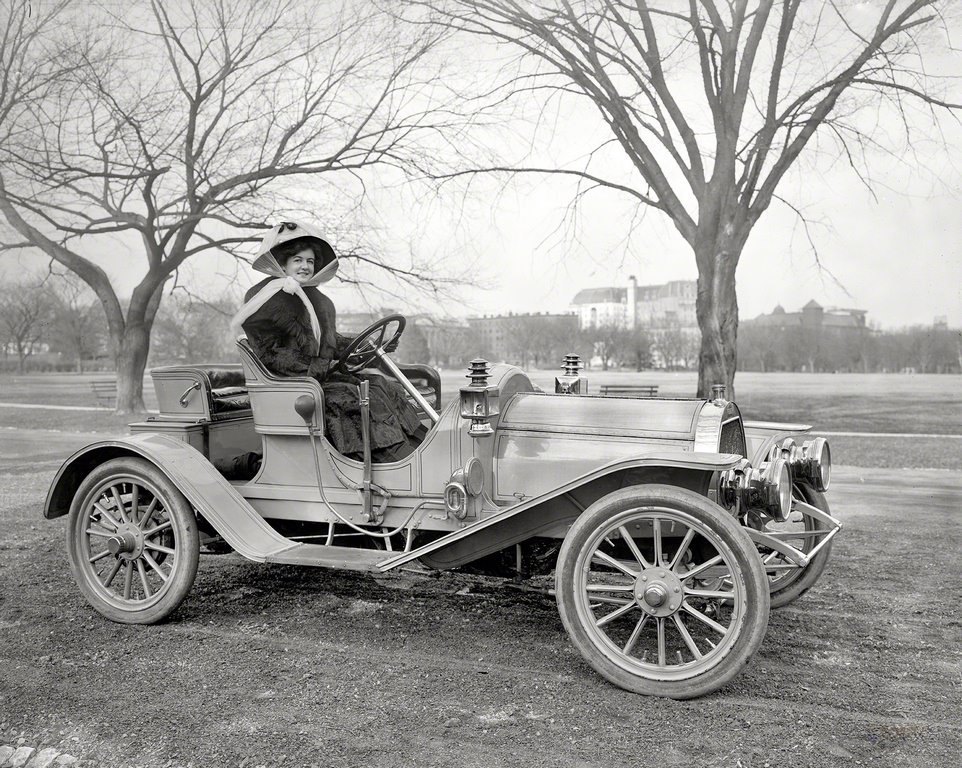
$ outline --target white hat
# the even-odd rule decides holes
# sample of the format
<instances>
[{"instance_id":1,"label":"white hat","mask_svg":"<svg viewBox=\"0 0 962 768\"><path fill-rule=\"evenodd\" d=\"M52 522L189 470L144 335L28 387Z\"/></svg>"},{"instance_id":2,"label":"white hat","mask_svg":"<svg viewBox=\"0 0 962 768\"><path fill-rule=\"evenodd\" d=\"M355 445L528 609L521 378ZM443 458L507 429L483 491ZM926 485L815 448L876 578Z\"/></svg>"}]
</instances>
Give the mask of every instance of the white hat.
<instances>
[{"instance_id":1,"label":"white hat","mask_svg":"<svg viewBox=\"0 0 962 768\"><path fill-rule=\"evenodd\" d=\"M336 273L338 266L338 258L332 247L322 235L311 226L294 222L283 222L273 228L262 238L256 259L253 263L253 269L273 276L284 277L286 274L272 252L275 247L291 241L304 239L304 246L312 248L316 254L314 276L304 285L313 286L329 281Z\"/></svg>"}]
</instances>

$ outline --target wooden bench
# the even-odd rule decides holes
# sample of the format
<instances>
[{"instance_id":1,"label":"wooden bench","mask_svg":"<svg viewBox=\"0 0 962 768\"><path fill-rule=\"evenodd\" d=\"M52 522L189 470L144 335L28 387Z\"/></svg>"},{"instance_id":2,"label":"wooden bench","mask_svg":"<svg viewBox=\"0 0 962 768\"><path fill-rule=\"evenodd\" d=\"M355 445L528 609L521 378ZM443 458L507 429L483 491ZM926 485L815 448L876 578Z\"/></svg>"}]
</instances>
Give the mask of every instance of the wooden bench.
<instances>
[{"instance_id":1,"label":"wooden bench","mask_svg":"<svg viewBox=\"0 0 962 768\"><path fill-rule=\"evenodd\" d=\"M650 397L657 397L658 385L600 385L600 394L604 396Z\"/></svg>"},{"instance_id":2,"label":"wooden bench","mask_svg":"<svg viewBox=\"0 0 962 768\"><path fill-rule=\"evenodd\" d=\"M93 393L99 406L113 408L116 406L117 394L117 385L116 380L96 380L91 382L90 386Z\"/></svg>"}]
</instances>

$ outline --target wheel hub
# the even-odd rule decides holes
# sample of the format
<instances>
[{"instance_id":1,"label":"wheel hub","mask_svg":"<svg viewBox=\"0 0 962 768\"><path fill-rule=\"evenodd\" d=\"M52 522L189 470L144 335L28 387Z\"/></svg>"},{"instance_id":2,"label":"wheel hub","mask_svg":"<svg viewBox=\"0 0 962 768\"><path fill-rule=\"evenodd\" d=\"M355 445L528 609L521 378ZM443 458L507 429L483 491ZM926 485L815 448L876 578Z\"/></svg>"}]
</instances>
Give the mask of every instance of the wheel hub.
<instances>
[{"instance_id":1,"label":"wheel hub","mask_svg":"<svg viewBox=\"0 0 962 768\"><path fill-rule=\"evenodd\" d=\"M644 569L635 582L634 595L635 599L641 609L650 615L660 618L670 616L678 611L684 598L684 590L681 582L673 572L663 566Z\"/></svg>"},{"instance_id":2,"label":"wheel hub","mask_svg":"<svg viewBox=\"0 0 962 768\"><path fill-rule=\"evenodd\" d=\"M107 549L115 556L127 560L133 560L139 557L143 551L143 536L140 528L131 523L125 523L120 525L115 534L108 539L106 543Z\"/></svg>"},{"instance_id":3,"label":"wheel hub","mask_svg":"<svg viewBox=\"0 0 962 768\"><path fill-rule=\"evenodd\" d=\"M662 605L666 600L668 596L663 586L655 584L646 589L643 597L646 603L651 606L656 608Z\"/></svg>"}]
</instances>

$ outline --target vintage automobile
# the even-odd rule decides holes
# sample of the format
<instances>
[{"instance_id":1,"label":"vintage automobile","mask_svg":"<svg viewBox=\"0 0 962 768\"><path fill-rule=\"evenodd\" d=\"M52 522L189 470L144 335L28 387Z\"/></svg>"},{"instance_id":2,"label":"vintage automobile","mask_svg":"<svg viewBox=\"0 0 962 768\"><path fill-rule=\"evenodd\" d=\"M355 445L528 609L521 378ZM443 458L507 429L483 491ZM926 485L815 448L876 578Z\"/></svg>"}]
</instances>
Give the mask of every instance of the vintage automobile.
<instances>
[{"instance_id":1,"label":"vintage automobile","mask_svg":"<svg viewBox=\"0 0 962 768\"><path fill-rule=\"evenodd\" d=\"M201 541L220 542L253 561L384 572L415 561L431 569L507 565L517 576L554 571L554 590L564 628L589 665L615 685L637 693L678 698L701 696L729 682L747 663L766 634L770 607L793 601L819 579L840 524L830 513L823 494L830 481L830 449L822 437L798 442L808 426L746 423L719 386L711 399L647 399L590 395L577 356L568 356L553 393L541 391L519 367L473 360L468 382L441 412L440 376L428 366L399 367L383 350L403 332L404 318L394 314L360 333L338 361L342 370L397 377L423 415L420 446L405 459L384 465L340 456L325 437L323 391L313 378L277 378L260 363L245 340L238 342L242 366L160 368L151 371L161 412L131 427L132 435L95 442L67 459L52 482L43 512L48 519L68 514L67 547L73 573L84 596L96 610L113 621L148 624L164 619L185 599L195 577ZM367 384L358 387L363 416L367 411Z\"/></svg>"}]
</instances>

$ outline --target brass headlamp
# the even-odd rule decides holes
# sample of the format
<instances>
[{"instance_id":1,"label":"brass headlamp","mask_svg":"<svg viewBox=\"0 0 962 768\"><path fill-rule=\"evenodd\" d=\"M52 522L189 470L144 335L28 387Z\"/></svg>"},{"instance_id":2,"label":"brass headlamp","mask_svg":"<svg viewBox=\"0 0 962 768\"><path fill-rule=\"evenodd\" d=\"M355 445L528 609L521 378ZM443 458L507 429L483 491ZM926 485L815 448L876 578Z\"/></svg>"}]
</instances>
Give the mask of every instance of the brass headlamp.
<instances>
[{"instance_id":1,"label":"brass headlamp","mask_svg":"<svg viewBox=\"0 0 962 768\"><path fill-rule=\"evenodd\" d=\"M831 478L831 453L829 445L825 438L819 437L802 443L800 447L793 438L787 438L773 446L769 454L769 459L782 458L788 461L793 478L806 481L819 491L824 491L828 489Z\"/></svg>"},{"instance_id":2,"label":"brass headlamp","mask_svg":"<svg viewBox=\"0 0 962 768\"><path fill-rule=\"evenodd\" d=\"M784 459L778 458L754 468L747 459L742 459L739 464L723 473L719 481L720 501L726 506L736 509L736 515L749 508L760 508L777 521L786 521L791 514L792 496L791 492L792 482L788 462Z\"/></svg>"}]
</instances>

